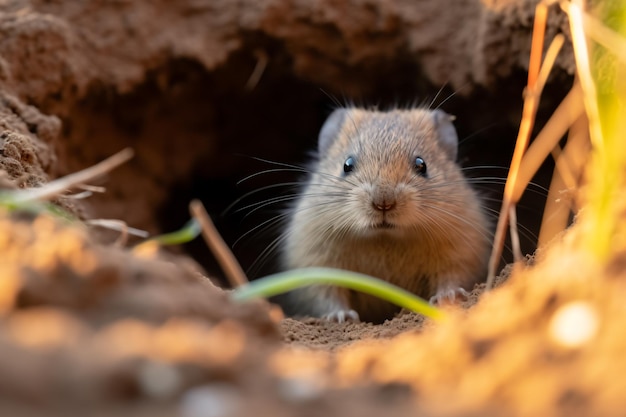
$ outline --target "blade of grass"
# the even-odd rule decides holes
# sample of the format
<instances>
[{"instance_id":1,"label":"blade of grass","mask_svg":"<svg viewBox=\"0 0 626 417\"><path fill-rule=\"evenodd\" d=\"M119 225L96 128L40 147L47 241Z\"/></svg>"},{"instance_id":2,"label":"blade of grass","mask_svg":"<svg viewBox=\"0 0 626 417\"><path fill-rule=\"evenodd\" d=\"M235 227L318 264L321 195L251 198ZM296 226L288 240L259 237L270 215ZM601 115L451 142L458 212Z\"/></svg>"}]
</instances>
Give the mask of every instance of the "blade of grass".
<instances>
[{"instance_id":1,"label":"blade of grass","mask_svg":"<svg viewBox=\"0 0 626 417\"><path fill-rule=\"evenodd\" d=\"M160 245L180 245L191 241L199 235L201 230L199 223L195 219L191 219L180 229L176 231L156 236L140 243L133 247L132 252L138 254L153 254L157 252Z\"/></svg>"},{"instance_id":2,"label":"blade of grass","mask_svg":"<svg viewBox=\"0 0 626 417\"><path fill-rule=\"evenodd\" d=\"M157 242L162 245L178 245L190 242L191 241L200 235L201 229L200 225L196 219L191 219L180 229L176 231L160 235L150 239Z\"/></svg>"},{"instance_id":3,"label":"blade of grass","mask_svg":"<svg viewBox=\"0 0 626 417\"><path fill-rule=\"evenodd\" d=\"M430 305L427 301L405 290L380 279L366 275L348 271L330 268L306 268L292 270L267 276L235 289L231 294L232 299L236 301L244 301L259 297L268 297L284 293L303 286L319 284L335 285L363 292L372 295L436 320L444 320L447 316L443 311Z\"/></svg>"}]
</instances>

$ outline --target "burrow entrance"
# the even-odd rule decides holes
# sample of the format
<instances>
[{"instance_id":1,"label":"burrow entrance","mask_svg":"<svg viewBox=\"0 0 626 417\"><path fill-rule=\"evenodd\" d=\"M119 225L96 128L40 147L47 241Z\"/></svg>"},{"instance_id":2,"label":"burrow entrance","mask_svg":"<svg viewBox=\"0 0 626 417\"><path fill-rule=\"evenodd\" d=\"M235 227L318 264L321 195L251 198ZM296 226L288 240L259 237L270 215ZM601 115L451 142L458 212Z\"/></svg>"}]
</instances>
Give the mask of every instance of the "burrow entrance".
<instances>
[{"instance_id":1,"label":"burrow entrance","mask_svg":"<svg viewBox=\"0 0 626 417\"><path fill-rule=\"evenodd\" d=\"M428 84L414 63L381 60L361 69L347 68L364 88L348 95L333 83L320 87L294 75L289 58L280 52L280 45L268 45L263 49L273 51L259 82L251 86L249 80L259 60L253 49L239 52L217 70L210 72L192 60L177 60L150 72L144 83L131 92L122 94L105 85L93 87L90 94L70 111L64 121L63 137L58 145L61 174L84 168L129 145L137 151L132 162L111 174L106 183L107 193L86 201L88 216L123 219L130 225L155 233L176 230L189 219L188 202L199 197L205 204L220 231L244 267L252 277L271 272L274 268L271 254L266 257L264 251L280 231L276 228L261 226L280 213L281 205L266 205L255 211L256 203L293 191L288 187L276 187L280 183L293 183L302 178L300 173L285 171L262 174L240 183L242 179L277 166L263 160L302 165L316 145L317 133L325 118L340 103L350 102L383 108L414 103L432 103L457 116L456 126L461 140L460 161L463 166L490 166L494 168L468 170L470 176L497 177L480 186L490 210L497 210L519 123L525 74L514 74L504 83L490 91L474 88L470 94ZM518 211L519 222L523 225L523 249L526 254L533 252L546 194L540 187L548 187L552 166L548 163L534 181L539 185L526 193ZM204 243L199 239L181 248L205 267L210 275L221 276L220 272ZM565 93L553 85L545 95L554 101L544 101L538 124ZM249 193L253 193L231 207L232 203ZM504 260L511 261L508 251Z\"/></svg>"}]
</instances>

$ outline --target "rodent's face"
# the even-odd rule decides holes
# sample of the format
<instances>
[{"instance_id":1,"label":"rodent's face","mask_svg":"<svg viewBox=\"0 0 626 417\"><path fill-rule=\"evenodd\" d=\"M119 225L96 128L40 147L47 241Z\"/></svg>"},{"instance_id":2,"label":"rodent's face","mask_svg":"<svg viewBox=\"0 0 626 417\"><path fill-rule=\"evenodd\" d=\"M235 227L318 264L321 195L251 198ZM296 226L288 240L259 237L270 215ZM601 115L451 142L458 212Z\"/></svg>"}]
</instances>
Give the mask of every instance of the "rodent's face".
<instances>
[{"instance_id":1,"label":"rodent's face","mask_svg":"<svg viewBox=\"0 0 626 417\"><path fill-rule=\"evenodd\" d=\"M346 111L338 130L330 133L336 135L321 151L317 174L309 184L309 195L315 195L323 210L331 216L336 229L356 235L399 234L414 233L416 229L433 231L449 215L457 216L458 210L454 206L463 205L465 183L458 167L453 160L456 155L456 134L454 130L454 153L450 151L450 141L442 140L435 112L423 110L380 112L351 109Z\"/></svg>"}]
</instances>

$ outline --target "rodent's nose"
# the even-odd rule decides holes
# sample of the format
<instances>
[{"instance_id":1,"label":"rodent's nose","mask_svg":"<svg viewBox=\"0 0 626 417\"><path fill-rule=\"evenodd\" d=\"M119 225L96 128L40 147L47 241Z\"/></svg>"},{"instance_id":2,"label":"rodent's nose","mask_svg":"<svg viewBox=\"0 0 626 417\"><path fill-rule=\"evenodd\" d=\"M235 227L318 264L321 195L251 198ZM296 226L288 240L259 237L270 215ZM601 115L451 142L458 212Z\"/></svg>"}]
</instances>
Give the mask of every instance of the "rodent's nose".
<instances>
[{"instance_id":1,"label":"rodent's nose","mask_svg":"<svg viewBox=\"0 0 626 417\"><path fill-rule=\"evenodd\" d=\"M383 212L391 210L396 206L396 201L394 200L387 199L383 199L379 201L373 201L372 203L374 208L378 210Z\"/></svg>"},{"instance_id":2,"label":"rodent's nose","mask_svg":"<svg viewBox=\"0 0 626 417\"><path fill-rule=\"evenodd\" d=\"M396 205L396 197L395 192L393 188L386 185L376 185L373 190L371 197L371 201L373 208L379 211L386 212L392 210Z\"/></svg>"}]
</instances>

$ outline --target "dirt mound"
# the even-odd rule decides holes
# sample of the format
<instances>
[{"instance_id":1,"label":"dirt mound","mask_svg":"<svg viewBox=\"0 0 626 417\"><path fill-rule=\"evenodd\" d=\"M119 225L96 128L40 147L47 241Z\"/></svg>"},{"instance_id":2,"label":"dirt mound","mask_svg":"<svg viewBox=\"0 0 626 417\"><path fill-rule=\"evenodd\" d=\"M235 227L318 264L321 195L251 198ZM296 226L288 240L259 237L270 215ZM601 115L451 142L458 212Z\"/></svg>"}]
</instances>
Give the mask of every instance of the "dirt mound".
<instances>
[{"instance_id":1,"label":"dirt mound","mask_svg":"<svg viewBox=\"0 0 626 417\"><path fill-rule=\"evenodd\" d=\"M238 187L236 182L269 166L248 156L293 163L303 162L327 113L341 101L388 106L424 101L456 114L465 165L507 166L518 123L535 1L437 2L258 0L120 2L11 0L0 3L0 188L38 187L52 179L91 165L129 145L137 157L105 178L106 193L78 202L65 195L56 202L79 218L116 218L154 233L177 228L188 219L187 204L192 197L202 199L230 244L265 220L254 213L242 224L249 191L296 180L286 174L253 179ZM161 250L147 252L118 247L77 220L67 221L25 207L25 212L0 214L0 373L0 411L7 415L204 415L390 415L619 415L624 405L624 345L619 319L624 313L623 259L616 257L607 269L578 254L574 231L546 254L542 267L516 275L497 290L484 296L480 285L462 310L450 311L450 319L438 324L406 312L380 325L285 319L276 323L267 303L236 304L206 277L219 271L200 241L175 254ZM566 44L547 88L540 118L558 103L570 84L574 68L571 45ZM590 337L568 345L558 332L573 307L575 323L591 320ZM535 232L543 200L530 195L523 202L519 221ZM250 267L268 244L262 240L235 249L243 264ZM551 12L546 36L568 32L564 14ZM218 214L243 195L242 203L225 219ZM551 270L549 257L560 257L565 267ZM496 200L501 189L497 186L483 192ZM548 180L549 165L536 179L541 184ZM523 242L527 252L534 250L532 236Z\"/></svg>"}]
</instances>

